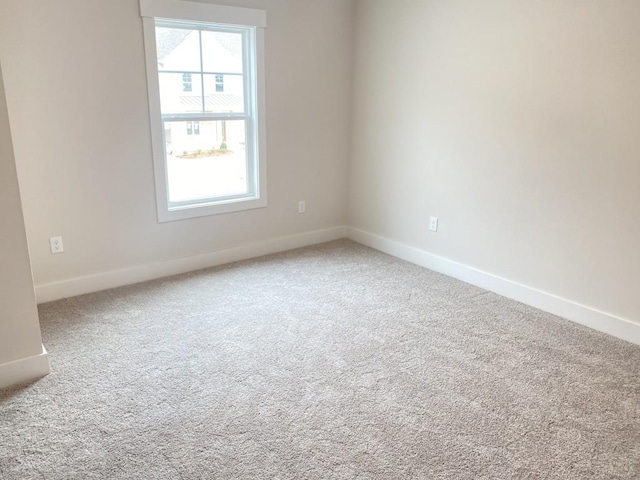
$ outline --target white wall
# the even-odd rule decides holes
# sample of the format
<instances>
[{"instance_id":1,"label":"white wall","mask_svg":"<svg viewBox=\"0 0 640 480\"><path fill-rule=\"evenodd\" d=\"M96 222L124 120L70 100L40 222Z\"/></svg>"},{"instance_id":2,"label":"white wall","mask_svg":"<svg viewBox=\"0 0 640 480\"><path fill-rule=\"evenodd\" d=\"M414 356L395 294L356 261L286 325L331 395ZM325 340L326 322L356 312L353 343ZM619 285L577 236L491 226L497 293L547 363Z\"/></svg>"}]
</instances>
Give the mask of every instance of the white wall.
<instances>
[{"instance_id":1,"label":"white wall","mask_svg":"<svg viewBox=\"0 0 640 480\"><path fill-rule=\"evenodd\" d=\"M0 52L5 70L5 80L28 237L36 286L81 276L197 255L261 240L342 225L346 222L346 183L349 136L352 1L341 0L229 0L220 3L267 9L268 25L266 32L268 182L269 208L160 224L156 218L142 30L137 0L63 0L59 1L3 0L0 4ZM49 254L48 237L62 234L66 253L54 256ZM297 214L297 201L307 200L307 215Z\"/></svg>"},{"instance_id":2,"label":"white wall","mask_svg":"<svg viewBox=\"0 0 640 480\"><path fill-rule=\"evenodd\" d=\"M0 271L0 387L13 382L5 382L5 364L41 354L42 348L39 322L31 274L31 270L14 158L1 69L0 70L0 206Z\"/></svg>"},{"instance_id":3,"label":"white wall","mask_svg":"<svg viewBox=\"0 0 640 480\"><path fill-rule=\"evenodd\" d=\"M603 311L640 323L640 37L640 2L633 0L590 1L554 0L442 0L362 0L357 3L356 65L354 87L353 158L350 177L350 224L355 227L409 245ZM440 216L440 231L435 235L427 229L429 215Z\"/></svg>"}]
</instances>

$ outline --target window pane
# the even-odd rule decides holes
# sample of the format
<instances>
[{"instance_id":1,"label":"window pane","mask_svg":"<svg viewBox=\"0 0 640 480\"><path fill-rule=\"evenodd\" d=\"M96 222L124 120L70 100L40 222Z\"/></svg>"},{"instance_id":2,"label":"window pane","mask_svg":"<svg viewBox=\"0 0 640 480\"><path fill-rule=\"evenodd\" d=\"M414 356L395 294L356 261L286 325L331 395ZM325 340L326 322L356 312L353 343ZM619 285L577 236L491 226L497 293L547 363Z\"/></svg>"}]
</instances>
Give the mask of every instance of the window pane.
<instances>
[{"instance_id":1,"label":"window pane","mask_svg":"<svg viewBox=\"0 0 640 480\"><path fill-rule=\"evenodd\" d=\"M173 204L235 195L250 194L247 167L245 120L229 120L227 121L173 122L165 122L165 132L169 202Z\"/></svg>"},{"instance_id":2,"label":"window pane","mask_svg":"<svg viewBox=\"0 0 640 480\"><path fill-rule=\"evenodd\" d=\"M164 73L160 71L159 75L161 108L163 114L182 113L202 113L203 109L202 98L202 78L200 74Z\"/></svg>"},{"instance_id":3,"label":"window pane","mask_svg":"<svg viewBox=\"0 0 640 480\"><path fill-rule=\"evenodd\" d=\"M200 49L200 35L198 30L194 30L179 28L156 27L156 33L158 64L158 71L190 71L201 72Z\"/></svg>"},{"instance_id":4,"label":"window pane","mask_svg":"<svg viewBox=\"0 0 640 480\"><path fill-rule=\"evenodd\" d=\"M203 63L204 71L208 73L243 73L243 63L242 34L237 33L202 31L202 43Z\"/></svg>"},{"instance_id":5,"label":"window pane","mask_svg":"<svg viewBox=\"0 0 640 480\"><path fill-rule=\"evenodd\" d=\"M205 108L206 112L217 113L228 112L239 113L244 112L244 96L243 77L239 75L209 74L204 74L204 86L206 102Z\"/></svg>"}]
</instances>

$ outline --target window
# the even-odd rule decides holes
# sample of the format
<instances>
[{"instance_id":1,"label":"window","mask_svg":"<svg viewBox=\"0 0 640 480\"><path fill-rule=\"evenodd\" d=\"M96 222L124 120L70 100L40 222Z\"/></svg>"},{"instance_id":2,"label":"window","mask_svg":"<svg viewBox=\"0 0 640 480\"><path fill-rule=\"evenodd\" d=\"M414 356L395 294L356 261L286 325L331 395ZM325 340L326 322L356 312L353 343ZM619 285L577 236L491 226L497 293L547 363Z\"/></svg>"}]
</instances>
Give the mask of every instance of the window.
<instances>
[{"instance_id":1,"label":"window","mask_svg":"<svg viewBox=\"0 0 640 480\"><path fill-rule=\"evenodd\" d=\"M216 84L216 92L220 93L225 91L224 90L224 75L222 74L216 74L215 78Z\"/></svg>"},{"instance_id":2,"label":"window","mask_svg":"<svg viewBox=\"0 0 640 480\"><path fill-rule=\"evenodd\" d=\"M263 58L265 11L175 0L140 0L144 28L158 218L161 222L263 207L267 205L266 192Z\"/></svg>"},{"instance_id":3,"label":"window","mask_svg":"<svg viewBox=\"0 0 640 480\"><path fill-rule=\"evenodd\" d=\"M192 90L192 74L190 73L185 73L184 72L182 81L183 83L183 92L191 92Z\"/></svg>"},{"instance_id":4,"label":"window","mask_svg":"<svg viewBox=\"0 0 640 480\"><path fill-rule=\"evenodd\" d=\"M188 135L200 135L200 122L186 122L187 134ZM167 131L165 128L165 132Z\"/></svg>"}]
</instances>

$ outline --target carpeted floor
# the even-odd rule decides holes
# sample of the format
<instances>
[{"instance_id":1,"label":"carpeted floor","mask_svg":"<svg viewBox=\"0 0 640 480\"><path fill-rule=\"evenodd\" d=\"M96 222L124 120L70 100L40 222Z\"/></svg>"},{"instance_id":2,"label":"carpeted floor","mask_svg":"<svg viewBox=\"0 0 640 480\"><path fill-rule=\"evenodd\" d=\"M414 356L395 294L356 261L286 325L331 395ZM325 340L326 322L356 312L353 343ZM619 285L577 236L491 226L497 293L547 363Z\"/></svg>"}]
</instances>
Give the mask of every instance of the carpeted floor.
<instances>
[{"instance_id":1,"label":"carpeted floor","mask_svg":"<svg viewBox=\"0 0 640 480\"><path fill-rule=\"evenodd\" d=\"M51 355L53 374L37 383L0 392L0 479L457 479L623 479L640 478L640 348L345 240L222 267L43 305L40 310L44 341Z\"/></svg>"}]
</instances>

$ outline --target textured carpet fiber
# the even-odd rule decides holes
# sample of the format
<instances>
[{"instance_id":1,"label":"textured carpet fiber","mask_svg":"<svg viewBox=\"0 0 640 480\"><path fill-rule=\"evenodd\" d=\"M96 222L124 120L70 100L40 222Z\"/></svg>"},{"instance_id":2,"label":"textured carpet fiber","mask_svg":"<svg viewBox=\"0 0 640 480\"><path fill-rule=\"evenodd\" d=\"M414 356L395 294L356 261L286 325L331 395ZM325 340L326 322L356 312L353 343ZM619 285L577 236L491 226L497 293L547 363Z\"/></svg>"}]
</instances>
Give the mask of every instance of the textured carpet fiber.
<instances>
[{"instance_id":1,"label":"textured carpet fiber","mask_svg":"<svg viewBox=\"0 0 640 480\"><path fill-rule=\"evenodd\" d=\"M640 478L640 348L345 240L213 269L46 304L40 307L44 341L51 354L53 374L37 383L0 392L0 479L393 479L412 478L475 479L479 478L620 479Z\"/></svg>"}]
</instances>

